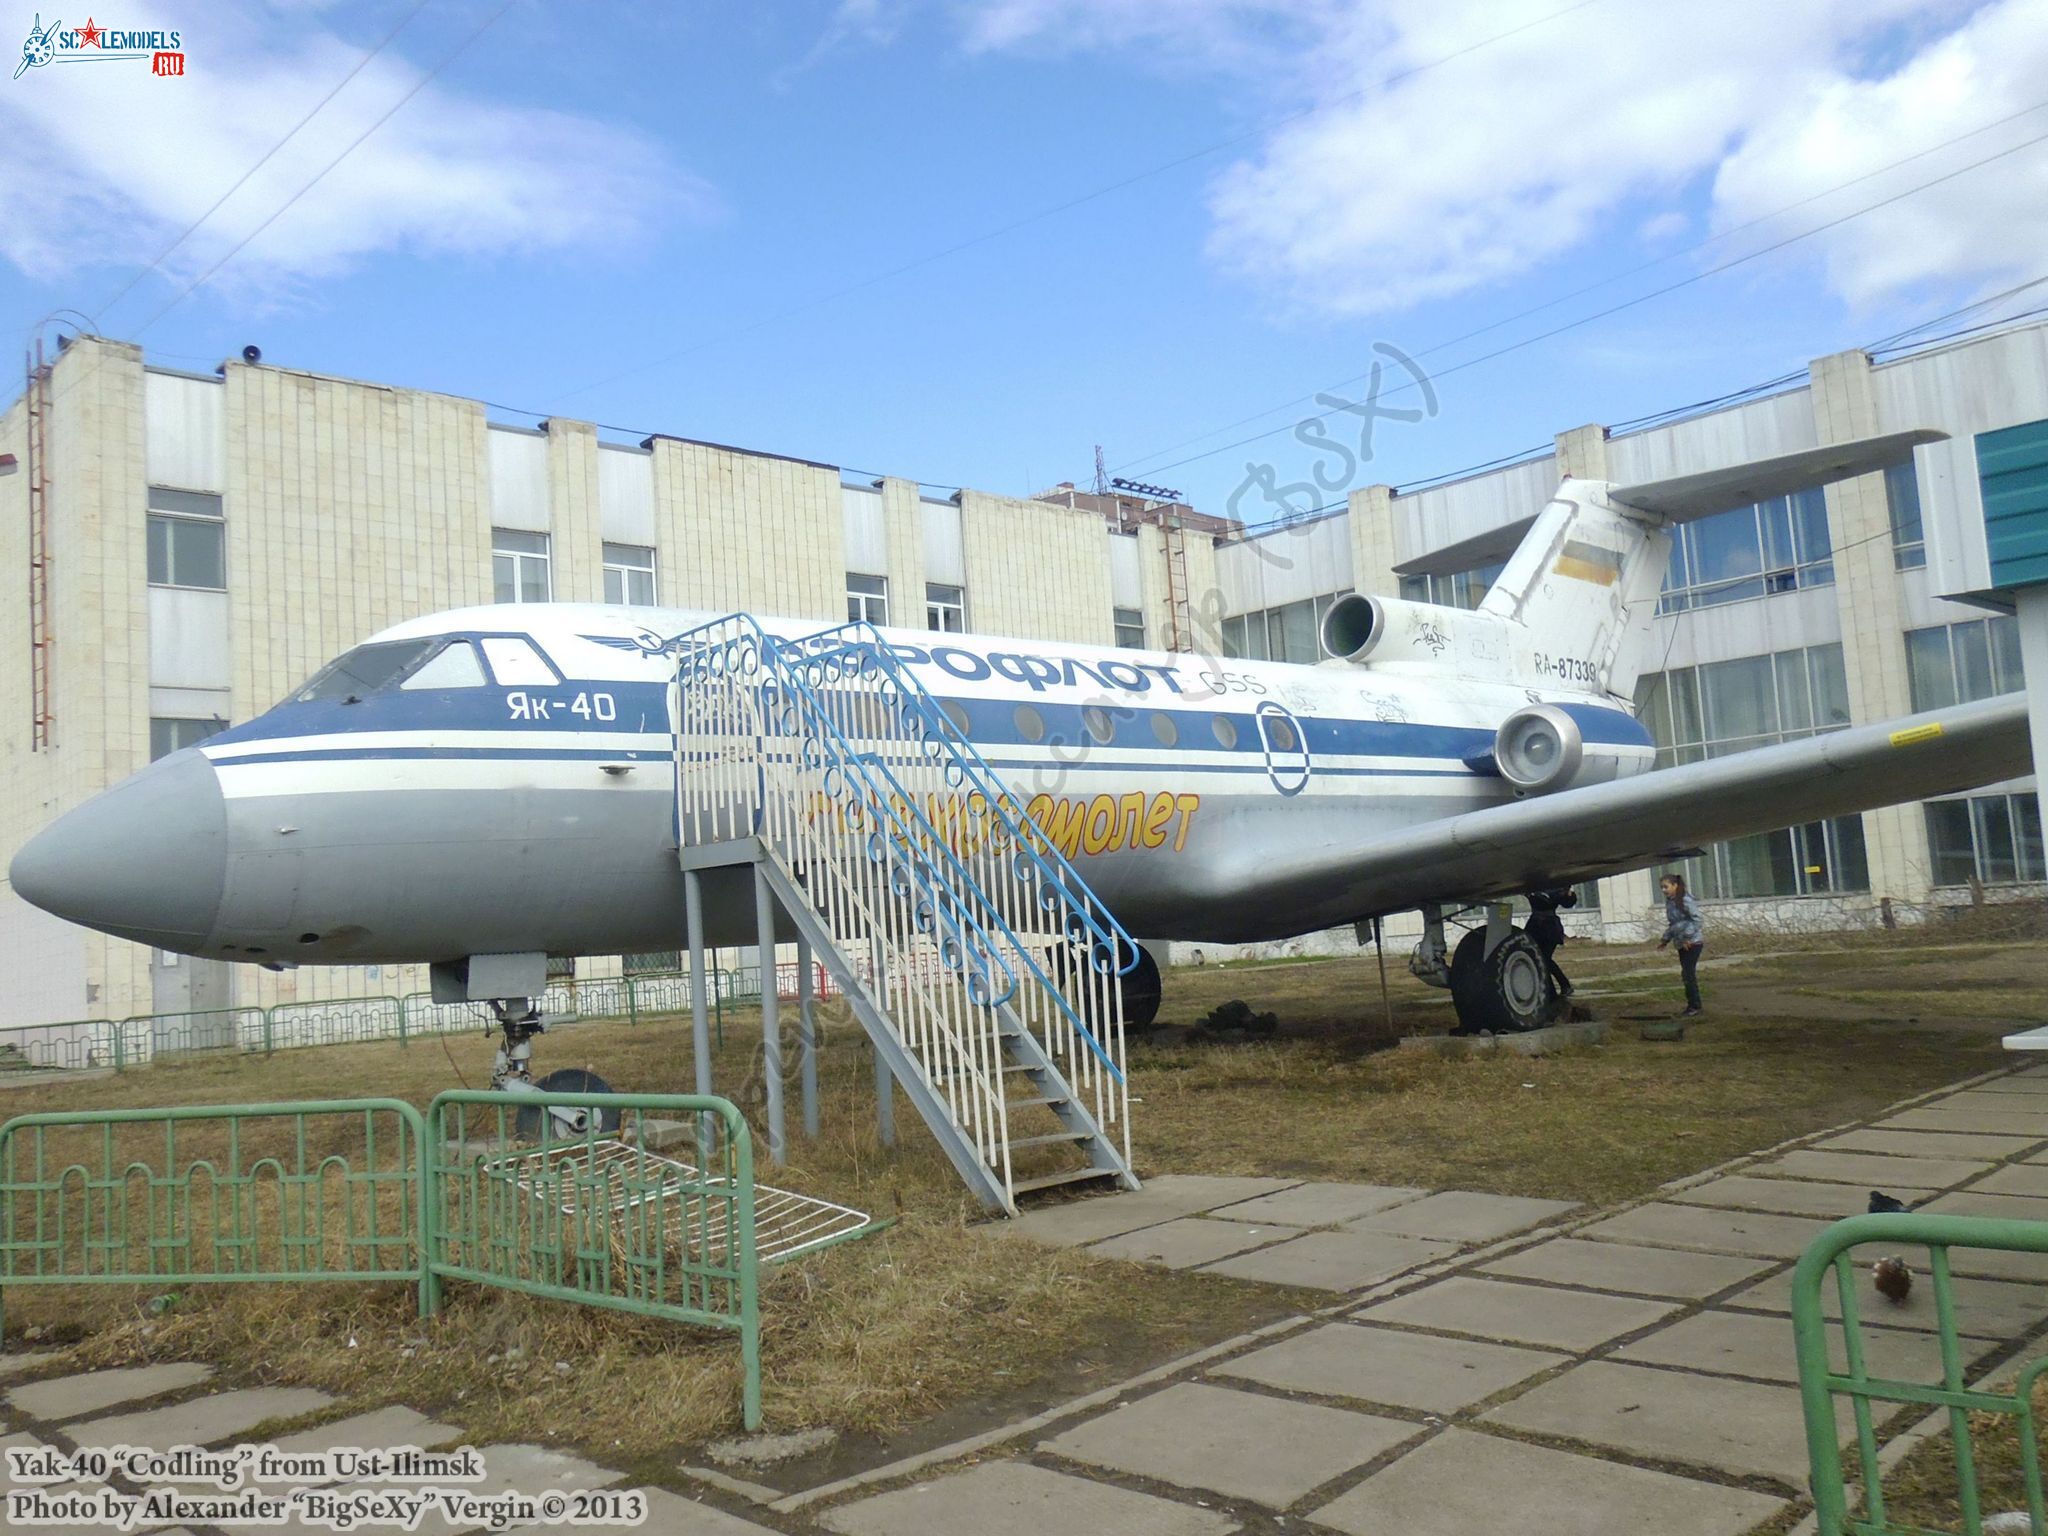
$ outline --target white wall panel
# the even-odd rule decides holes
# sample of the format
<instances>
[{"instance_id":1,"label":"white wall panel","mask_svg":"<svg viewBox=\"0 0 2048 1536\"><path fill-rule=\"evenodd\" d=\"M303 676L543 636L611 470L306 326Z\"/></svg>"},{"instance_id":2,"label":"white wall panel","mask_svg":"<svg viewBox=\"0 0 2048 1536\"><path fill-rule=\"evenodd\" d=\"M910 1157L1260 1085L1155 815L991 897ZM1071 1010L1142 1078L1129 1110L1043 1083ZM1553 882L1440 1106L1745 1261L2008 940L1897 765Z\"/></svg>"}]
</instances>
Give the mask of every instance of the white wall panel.
<instances>
[{"instance_id":1,"label":"white wall panel","mask_svg":"<svg viewBox=\"0 0 2048 1536\"><path fill-rule=\"evenodd\" d=\"M935 583L966 587L966 566L960 507L953 502L936 502L920 501L923 530L924 570L927 580Z\"/></svg>"},{"instance_id":2,"label":"white wall panel","mask_svg":"<svg viewBox=\"0 0 2048 1536\"><path fill-rule=\"evenodd\" d=\"M1277 529L1254 540L1222 546L1217 549L1217 580L1226 617L1260 610L1350 588L1354 585L1349 512L1345 512Z\"/></svg>"},{"instance_id":3,"label":"white wall panel","mask_svg":"<svg viewBox=\"0 0 2048 1536\"><path fill-rule=\"evenodd\" d=\"M1836 589L1830 586L1712 606L1658 618L1643 670L1648 672L1841 641L1842 635Z\"/></svg>"},{"instance_id":4,"label":"white wall panel","mask_svg":"<svg viewBox=\"0 0 2048 1536\"><path fill-rule=\"evenodd\" d=\"M1107 538L1111 571L1112 598L1115 606L1122 608L1143 608L1139 539L1136 534L1108 533Z\"/></svg>"},{"instance_id":5,"label":"white wall panel","mask_svg":"<svg viewBox=\"0 0 2048 1536\"><path fill-rule=\"evenodd\" d=\"M1554 456L1550 455L1484 475L1395 497L1392 501L1395 566L1538 512L1555 492L1559 478Z\"/></svg>"},{"instance_id":6,"label":"white wall panel","mask_svg":"<svg viewBox=\"0 0 2048 1536\"><path fill-rule=\"evenodd\" d=\"M230 604L229 593L178 588L153 587L148 590L150 685L169 688L228 689L232 682L230 646Z\"/></svg>"},{"instance_id":7,"label":"white wall panel","mask_svg":"<svg viewBox=\"0 0 2048 1536\"><path fill-rule=\"evenodd\" d=\"M221 383L145 370L144 381L146 473L151 484L219 494L224 488L224 390Z\"/></svg>"},{"instance_id":8,"label":"white wall panel","mask_svg":"<svg viewBox=\"0 0 2048 1536\"><path fill-rule=\"evenodd\" d=\"M149 712L152 717L196 719L217 719L228 721L233 719L231 693L226 689L204 689L152 686L149 692Z\"/></svg>"},{"instance_id":9,"label":"white wall panel","mask_svg":"<svg viewBox=\"0 0 2048 1536\"><path fill-rule=\"evenodd\" d=\"M1607 443L1608 474L1615 482L1626 484L1704 471L1816 447L1817 443L1809 390L1800 388L1694 418L1612 438Z\"/></svg>"},{"instance_id":10,"label":"white wall panel","mask_svg":"<svg viewBox=\"0 0 2048 1536\"><path fill-rule=\"evenodd\" d=\"M879 490L842 486L842 518L846 565L849 571L887 577L890 568L883 498ZM923 593L897 595L898 603L915 599L917 613L922 613ZM900 611L906 615L912 609L904 608Z\"/></svg>"},{"instance_id":11,"label":"white wall panel","mask_svg":"<svg viewBox=\"0 0 2048 1536\"><path fill-rule=\"evenodd\" d=\"M2048 418L2048 330L2039 326L1885 364L1874 370L1872 382L1882 429L1895 432L1925 426L1949 432L1949 439L1916 450L1928 562L1935 592L1956 593L1989 589L1990 579L1974 440L1975 434Z\"/></svg>"},{"instance_id":12,"label":"white wall panel","mask_svg":"<svg viewBox=\"0 0 2048 1536\"><path fill-rule=\"evenodd\" d=\"M0 891L0 974L7 976L7 985L0 988L0 1026L76 1020L89 1016L85 947L87 931L33 907L10 891Z\"/></svg>"},{"instance_id":13,"label":"white wall panel","mask_svg":"<svg viewBox=\"0 0 2048 1536\"><path fill-rule=\"evenodd\" d=\"M489 499L492 526L541 533L550 531L548 495L547 440L540 434L494 426L488 429Z\"/></svg>"},{"instance_id":14,"label":"white wall panel","mask_svg":"<svg viewBox=\"0 0 2048 1536\"><path fill-rule=\"evenodd\" d=\"M651 452L600 443L597 460L602 538L608 541L643 546L655 545L654 491Z\"/></svg>"}]
</instances>

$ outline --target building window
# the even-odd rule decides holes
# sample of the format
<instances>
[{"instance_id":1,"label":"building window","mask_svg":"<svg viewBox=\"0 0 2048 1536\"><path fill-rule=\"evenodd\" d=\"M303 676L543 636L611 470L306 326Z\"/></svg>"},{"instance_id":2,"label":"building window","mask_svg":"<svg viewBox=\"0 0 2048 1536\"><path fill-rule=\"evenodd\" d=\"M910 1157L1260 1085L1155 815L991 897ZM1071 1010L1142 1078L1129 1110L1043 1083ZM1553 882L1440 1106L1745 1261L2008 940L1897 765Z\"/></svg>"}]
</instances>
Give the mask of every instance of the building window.
<instances>
[{"instance_id":1,"label":"building window","mask_svg":"<svg viewBox=\"0 0 2048 1536\"><path fill-rule=\"evenodd\" d=\"M153 717L150 722L151 762L198 743L225 728L227 721L216 718Z\"/></svg>"},{"instance_id":2,"label":"building window","mask_svg":"<svg viewBox=\"0 0 2048 1536\"><path fill-rule=\"evenodd\" d=\"M1851 722L1842 645L1832 644L1673 670L1644 677L1638 687L1636 712L1657 745L1657 767L1694 762L1843 728ZM1685 865L1689 885L1704 898L1791 896L1868 890L1869 878L1860 817L1854 815L1721 843Z\"/></svg>"},{"instance_id":3,"label":"building window","mask_svg":"<svg viewBox=\"0 0 2048 1536\"><path fill-rule=\"evenodd\" d=\"M1142 609L1117 607L1113 609L1113 621L1115 645L1120 648L1144 648L1147 643Z\"/></svg>"},{"instance_id":4,"label":"building window","mask_svg":"<svg viewBox=\"0 0 2048 1536\"><path fill-rule=\"evenodd\" d=\"M1327 657L1321 643L1321 627L1324 616L1339 597L1349 594L1332 593L1223 620L1221 627L1222 646L1225 657L1313 664Z\"/></svg>"},{"instance_id":5,"label":"building window","mask_svg":"<svg viewBox=\"0 0 2048 1536\"><path fill-rule=\"evenodd\" d=\"M225 534L221 496L151 486L148 491L148 582L153 585L225 590Z\"/></svg>"},{"instance_id":6,"label":"building window","mask_svg":"<svg viewBox=\"0 0 2048 1536\"><path fill-rule=\"evenodd\" d=\"M1405 601L1429 603L1475 611L1505 567L1502 562L1464 571L1402 575L1398 594Z\"/></svg>"},{"instance_id":7,"label":"building window","mask_svg":"<svg viewBox=\"0 0 2048 1536\"><path fill-rule=\"evenodd\" d=\"M532 603L549 601L551 589L548 535L505 529L493 529L493 568L496 603Z\"/></svg>"},{"instance_id":8,"label":"building window","mask_svg":"<svg viewBox=\"0 0 2048 1536\"><path fill-rule=\"evenodd\" d=\"M848 572L846 579L848 620L852 622L864 622L880 626L888 625L887 581L885 577Z\"/></svg>"},{"instance_id":9,"label":"building window","mask_svg":"<svg viewBox=\"0 0 2048 1536\"><path fill-rule=\"evenodd\" d=\"M1905 637L1911 703L1915 712L1937 709L2016 691L2024 687L2016 620L2008 615L1907 631Z\"/></svg>"},{"instance_id":10,"label":"building window","mask_svg":"<svg viewBox=\"0 0 2048 1536\"><path fill-rule=\"evenodd\" d=\"M614 604L637 606L653 606L657 603L653 551L650 547L608 543L602 545L605 602Z\"/></svg>"},{"instance_id":11,"label":"building window","mask_svg":"<svg viewBox=\"0 0 2048 1536\"><path fill-rule=\"evenodd\" d=\"M948 633L963 633L966 628L964 614L964 590L960 587L927 582L925 590L927 630Z\"/></svg>"},{"instance_id":12,"label":"building window","mask_svg":"<svg viewBox=\"0 0 2048 1536\"><path fill-rule=\"evenodd\" d=\"M1888 504L1895 565L1898 570L1923 568L1926 564L1924 533L1916 465L1910 460L1893 466L1884 471L1884 483Z\"/></svg>"},{"instance_id":13,"label":"building window","mask_svg":"<svg viewBox=\"0 0 2048 1536\"><path fill-rule=\"evenodd\" d=\"M1959 886L1976 881L1987 884L2038 882L2044 878L2040 809L2037 795L2024 792L1932 801L1924 804L1933 881L1936 886Z\"/></svg>"},{"instance_id":14,"label":"building window","mask_svg":"<svg viewBox=\"0 0 2048 1536\"><path fill-rule=\"evenodd\" d=\"M1659 611L1668 613L1831 584L1834 578L1825 496L1820 488L1812 488L1685 524L1674 530L1673 546Z\"/></svg>"}]
</instances>

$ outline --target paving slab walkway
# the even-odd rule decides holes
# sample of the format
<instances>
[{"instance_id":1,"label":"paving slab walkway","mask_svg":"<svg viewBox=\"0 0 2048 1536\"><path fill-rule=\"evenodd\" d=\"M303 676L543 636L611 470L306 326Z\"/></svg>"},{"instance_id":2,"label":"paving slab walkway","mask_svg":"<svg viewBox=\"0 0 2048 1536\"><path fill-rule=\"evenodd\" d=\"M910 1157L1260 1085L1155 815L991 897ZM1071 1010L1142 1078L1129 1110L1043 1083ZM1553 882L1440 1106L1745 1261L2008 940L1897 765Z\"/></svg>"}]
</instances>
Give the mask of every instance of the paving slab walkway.
<instances>
[{"instance_id":1,"label":"paving slab walkway","mask_svg":"<svg viewBox=\"0 0 2048 1536\"><path fill-rule=\"evenodd\" d=\"M1108 1529L1143 1536L1259 1536L1287 1532L1452 1536L1511 1525L1519 1536L1614 1536L1648 1530L1680 1536L1741 1536L1802 1500L1806 1469L1789 1318L1791 1261L1830 1220L1861 1211L1873 1186L1933 1209L2048 1219L2048 1064L1918 1098L1859 1125L1816 1133L1604 1211L1462 1191L1260 1178L1158 1177L1141 1192L1068 1202L1013 1223L1015 1236L1153 1264L1299 1287L1301 1312L1111 1388L857 1477L790 1493L683 1467L674 1489L649 1488L648 1536L938 1536ZM406 1408L336 1401L307 1389L229 1385L204 1366L180 1363L80 1372L47 1350L0 1357L0 1447L191 1441L212 1446L271 1436L292 1447L452 1444L457 1431ZM2048 1256L1956 1253L1954 1290L1965 1360L1983 1370L2048 1330ZM1878 1369L1926 1380L1939 1368L1929 1285L1896 1306L1865 1298L1866 1338ZM621 1471L550 1446L482 1446L489 1490L629 1488ZM239 1536L243 1527L199 1525L188 1536ZM455 1533L465 1526L429 1519L419 1529Z\"/></svg>"}]
</instances>

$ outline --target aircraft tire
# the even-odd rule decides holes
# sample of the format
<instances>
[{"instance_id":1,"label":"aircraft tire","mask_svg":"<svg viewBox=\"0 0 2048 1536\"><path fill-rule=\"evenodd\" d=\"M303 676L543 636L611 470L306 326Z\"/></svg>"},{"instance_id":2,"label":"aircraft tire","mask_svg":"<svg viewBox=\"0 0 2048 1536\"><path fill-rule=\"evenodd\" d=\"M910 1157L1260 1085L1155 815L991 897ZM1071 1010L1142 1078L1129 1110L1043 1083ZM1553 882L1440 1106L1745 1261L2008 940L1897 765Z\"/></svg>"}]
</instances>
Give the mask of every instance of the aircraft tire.
<instances>
[{"instance_id":1,"label":"aircraft tire","mask_svg":"<svg viewBox=\"0 0 2048 1536\"><path fill-rule=\"evenodd\" d=\"M1157 1018L1162 998L1162 979L1158 964L1148 950L1139 946L1136 965L1120 979L1125 1027L1142 1030L1149 1028Z\"/></svg>"},{"instance_id":2,"label":"aircraft tire","mask_svg":"<svg viewBox=\"0 0 2048 1536\"><path fill-rule=\"evenodd\" d=\"M1137 962L1131 969L1115 978L1122 995L1124 1022L1126 1029L1145 1030L1157 1019L1162 997L1162 981L1158 964L1150 952L1141 945L1137 949ZM1049 952L1049 974L1063 985L1071 973L1073 950L1064 946L1057 946Z\"/></svg>"},{"instance_id":3,"label":"aircraft tire","mask_svg":"<svg viewBox=\"0 0 2048 1536\"><path fill-rule=\"evenodd\" d=\"M1514 930L1489 956L1485 951L1485 929L1472 929L1459 941L1451 960L1451 991L1461 1034L1526 1032L1551 1023L1555 1009L1540 951L1521 929Z\"/></svg>"},{"instance_id":4,"label":"aircraft tire","mask_svg":"<svg viewBox=\"0 0 2048 1536\"><path fill-rule=\"evenodd\" d=\"M599 1075L580 1068L563 1068L550 1073L536 1082L533 1087L542 1092L609 1094L616 1091ZM540 1140L543 1128L543 1109L534 1105L523 1105L518 1108L515 1119L515 1133L523 1140ZM620 1116L616 1109L601 1106L595 1110L594 1127L599 1134L609 1135L619 1130Z\"/></svg>"}]
</instances>

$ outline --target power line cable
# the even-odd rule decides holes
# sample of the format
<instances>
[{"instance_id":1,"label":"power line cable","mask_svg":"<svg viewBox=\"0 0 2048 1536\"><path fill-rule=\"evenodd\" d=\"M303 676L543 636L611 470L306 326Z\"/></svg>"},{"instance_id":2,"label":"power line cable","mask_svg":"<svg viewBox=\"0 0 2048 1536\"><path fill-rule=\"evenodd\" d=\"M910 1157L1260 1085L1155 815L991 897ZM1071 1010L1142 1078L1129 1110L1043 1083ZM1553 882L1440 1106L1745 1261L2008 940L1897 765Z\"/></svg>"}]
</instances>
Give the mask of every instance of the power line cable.
<instances>
[{"instance_id":1,"label":"power line cable","mask_svg":"<svg viewBox=\"0 0 2048 1536\"><path fill-rule=\"evenodd\" d=\"M1610 432L1632 430L1695 414L1789 385L1807 376L1804 369L1702 401L1657 412L1609 427ZM1397 494L1409 494L1495 469L1537 459L1555 446L1547 444L1468 466L1407 481L1394 487ZM1995 294L1936 316L1859 349L1872 354L1903 337L2048 282L2048 272ZM1237 542L1258 538L1348 507L1348 498L1245 527ZM2048 315L2048 306L2043 306L1922 340L1920 345L1929 347Z\"/></svg>"},{"instance_id":2,"label":"power line cable","mask_svg":"<svg viewBox=\"0 0 2048 1536\"><path fill-rule=\"evenodd\" d=\"M1430 376L1431 382L1499 358L1636 307L1777 252L2048 140L2046 132L1847 213L1650 291L1442 369ZM1156 475L1255 443L1309 422L1326 420L1338 411L1333 409L1303 418L1299 423L1288 423L1148 469L1146 473ZM1420 386L1412 380L1385 391L1379 399L1408 392Z\"/></svg>"},{"instance_id":3,"label":"power line cable","mask_svg":"<svg viewBox=\"0 0 2048 1536\"><path fill-rule=\"evenodd\" d=\"M1571 4L1428 61L1392 73L1344 95L1268 119L1247 130L1157 164L869 276L769 314L747 324L562 393L554 398L563 401L729 342L1064 213L1102 199L1157 176L1207 158L1260 137L1286 124L1347 104L1603 1L1576 0Z\"/></svg>"},{"instance_id":4,"label":"power line cable","mask_svg":"<svg viewBox=\"0 0 2048 1536\"><path fill-rule=\"evenodd\" d=\"M1989 122L1712 235L1678 251L1669 252L1410 354L1414 358L1429 356L1662 265L1688 256L1818 201L2047 108L2047 98L2025 108ZM1281 411L1316 402L1313 394L1294 398L1120 463L1116 471L1157 472L1145 468L1149 461ZM1358 383L1366 374L1342 380L1331 389Z\"/></svg>"},{"instance_id":5,"label":"power line cable","mask_svg":"<svg viewBox=\"0 0 2048 1536\"><path fill-rule=\"evenodd\" d=\"M206 222L316 116L386 48L426 4L428 0L417 0L411 9L303 116L253 164L206 210L165 246L96 312L95 319L113 308Z\"/></svg>"},{"instance_id":6,"label":"power line cable","mask_svg":"<svg viewBox=\"0 0 2048 1536\"><path fill-rule=\"evenodd\" d=\"M357 148L375 133L510 9L513 0L505 1L422 76L406 93L353 140L330 162L297 190L275 211L226 252L211 266L159 308L135 333L138 337L192 293L207 282L248 245L317 185Z\"/></svg>"}]
</instances>

